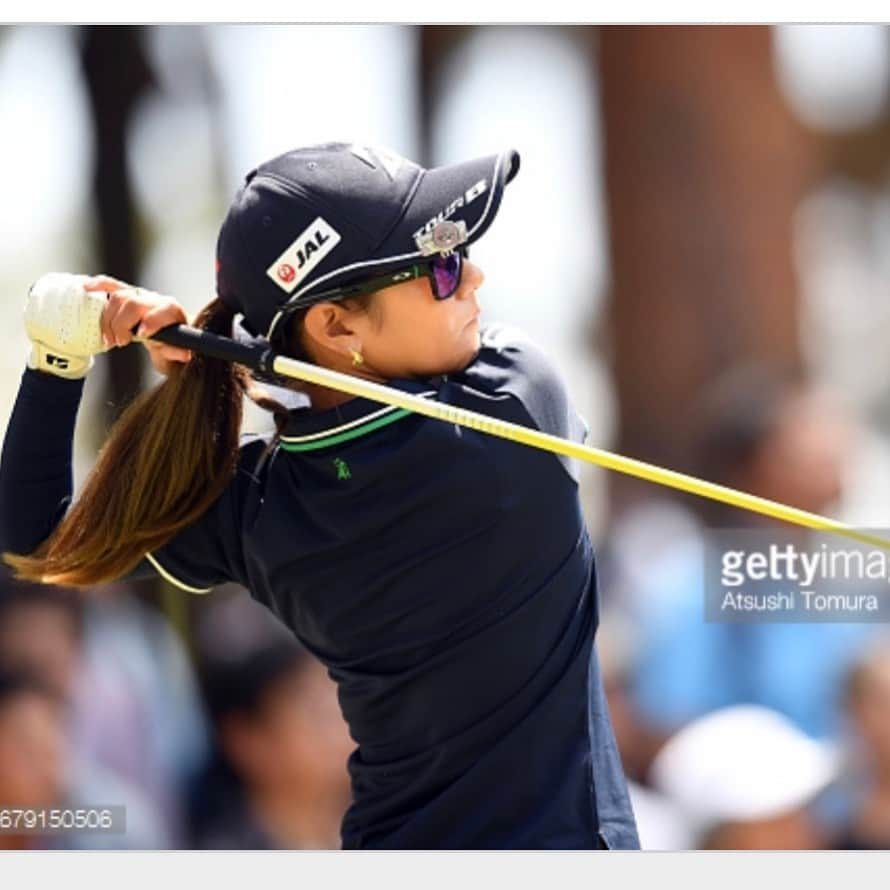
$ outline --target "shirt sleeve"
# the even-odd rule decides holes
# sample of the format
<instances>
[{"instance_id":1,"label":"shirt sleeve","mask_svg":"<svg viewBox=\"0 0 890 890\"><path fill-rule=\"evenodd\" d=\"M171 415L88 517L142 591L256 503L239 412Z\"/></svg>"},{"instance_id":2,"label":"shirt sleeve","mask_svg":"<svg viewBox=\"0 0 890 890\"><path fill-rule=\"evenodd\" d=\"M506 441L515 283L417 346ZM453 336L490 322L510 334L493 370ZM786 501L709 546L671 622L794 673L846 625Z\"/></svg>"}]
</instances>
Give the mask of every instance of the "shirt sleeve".
<instances>
[{"instance_id":1,"label":"shirt sleeve","mask_svg":"<svg viewBox=\"0 0 890 890\"><path fill-rule=\"evenodd\" d=\"M589 430L588 424L572 403L564 380L551 358L522 330L505 324L491 324L482 330L480 350L475 359L461 374L451 378L453 382L487 394L490 398L486 412L510 421L535 428L542 432L582 444L586 441ZM579 470L578 460L562 455L554 455L577 483ZM505 395L513 398L504 400Z\"/></svg>"},{"instance_id":2,"label":"shirt sleeve","mask_svg":"<svg viewBox=\"0 0 890 890\"><path fill-rule=\"evenodd\" d=\"M170 583L190 593L203 594L224 583L234 582L249 587L243 543L243 531L246 514L258 500L252 496L260 483L261 463L268 443L261 436L242 439L236 472L221 496L194 522L182 529L163 546L148 554L134 573L145 578L148 566Z\"/></svg>"},{"instance_id":3,"label":"shirt sleeve","mask_svg":"<svg viewBox=\"0 0 890 890\"><path fill-rule=\"evenodd\" d=\"M31 553L47 538L64 515L71 500L73 483L72 464L72 445L76 418L85 380L69 380L32 369L25 369L4 439L0 467L0 551L21 554Z\"/></svg>"}]
</instances>

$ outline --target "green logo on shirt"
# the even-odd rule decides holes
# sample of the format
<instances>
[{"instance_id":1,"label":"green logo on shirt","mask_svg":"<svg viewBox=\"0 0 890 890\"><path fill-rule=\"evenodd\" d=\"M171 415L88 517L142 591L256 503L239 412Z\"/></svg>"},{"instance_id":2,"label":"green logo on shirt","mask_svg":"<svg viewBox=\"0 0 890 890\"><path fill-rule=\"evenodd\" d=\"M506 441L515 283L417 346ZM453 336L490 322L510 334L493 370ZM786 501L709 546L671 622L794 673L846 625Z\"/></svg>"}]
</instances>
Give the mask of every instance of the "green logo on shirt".
<instances>
[{"instance_id":1,"label":"green logo on shirt","mask_svg":"<svg viewBox=\"0 0 890 890\"><path fill-rule=\"evenodd\" d=\"M349 480L351 477L351 473L346 462L338 458L334 458L333 463L337 471L337 480Z\"/></svg>"}]
</instances>

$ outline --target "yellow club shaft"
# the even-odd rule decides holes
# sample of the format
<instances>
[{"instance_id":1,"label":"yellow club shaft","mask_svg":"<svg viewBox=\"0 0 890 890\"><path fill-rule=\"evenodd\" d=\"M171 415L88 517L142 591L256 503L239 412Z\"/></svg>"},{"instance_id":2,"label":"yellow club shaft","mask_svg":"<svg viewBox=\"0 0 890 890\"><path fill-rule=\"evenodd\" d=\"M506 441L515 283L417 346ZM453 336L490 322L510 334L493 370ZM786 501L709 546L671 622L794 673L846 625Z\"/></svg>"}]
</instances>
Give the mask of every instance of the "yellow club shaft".
<instances>
[{"instance_id":1,"label":"yellow club shaft","mask_svg":"<svg viewBox=\"0 0 890 890\"><path fill-rule=\"evenodd\" d=\"M273 364L275 373L343 391L353 395L370 399L551 452L564 455L666 486L808 528L834 532L861 543L890 549L890 541L858 530L835 520L693 477L587 445L574 442L527 427L401 391L388 386L286 357L277 355Z\"/></svg>"}]
</instances>

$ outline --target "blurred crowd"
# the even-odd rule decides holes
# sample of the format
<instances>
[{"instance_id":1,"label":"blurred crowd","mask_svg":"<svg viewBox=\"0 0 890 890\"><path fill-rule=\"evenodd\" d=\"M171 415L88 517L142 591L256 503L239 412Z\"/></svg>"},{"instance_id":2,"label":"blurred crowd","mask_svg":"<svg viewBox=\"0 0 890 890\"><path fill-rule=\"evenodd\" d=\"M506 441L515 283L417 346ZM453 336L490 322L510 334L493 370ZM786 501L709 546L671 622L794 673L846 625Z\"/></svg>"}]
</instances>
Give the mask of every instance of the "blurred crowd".
<instances>
[{"instance_id":1,"label":"blurred crowd","mask_svg":"<svg viewBox=\"0 0 890 890\"><path fill-rule=\"evenodd\" d=\"M48 586L23 584L4 578L0 591L0 802L22 808L125 808L125 830L36 834L0 832L0 848L76 848L327 849L339 847L339 823L350 799L346 759L352 746L337 703L335 687L325 671L276 620L241 591L219 589L190 634L191 651L150 599L136 587L116 586L88 598Z\"/></svg>"}]
</instances>

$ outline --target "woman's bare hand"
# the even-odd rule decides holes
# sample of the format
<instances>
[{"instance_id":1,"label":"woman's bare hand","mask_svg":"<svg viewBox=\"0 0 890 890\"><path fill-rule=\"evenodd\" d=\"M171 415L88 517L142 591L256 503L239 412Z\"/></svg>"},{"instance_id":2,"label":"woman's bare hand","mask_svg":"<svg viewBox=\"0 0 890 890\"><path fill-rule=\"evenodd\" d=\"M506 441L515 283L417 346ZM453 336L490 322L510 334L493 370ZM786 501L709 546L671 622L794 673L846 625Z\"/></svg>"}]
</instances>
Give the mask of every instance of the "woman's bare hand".
<instances>
[{"instance_id":1,"label":"woman's bare hand","mask_svg":"<svg viewBox=\"0 0 890 890\"><path fill-rule=\"evenodd\" d=\"M162 328L175 323L188 324L188 318L182 306L172 298L138 288L108 276L95 276L84 286L87 291L102 291L108 294L107 303L100 320L102 335L106 348L126 346L136 337L143 338L142 345L146 347L153 365L160 374L167 375L177 365L192 360L192 351L147 339Z\"/></svg>"}]
</instances>

